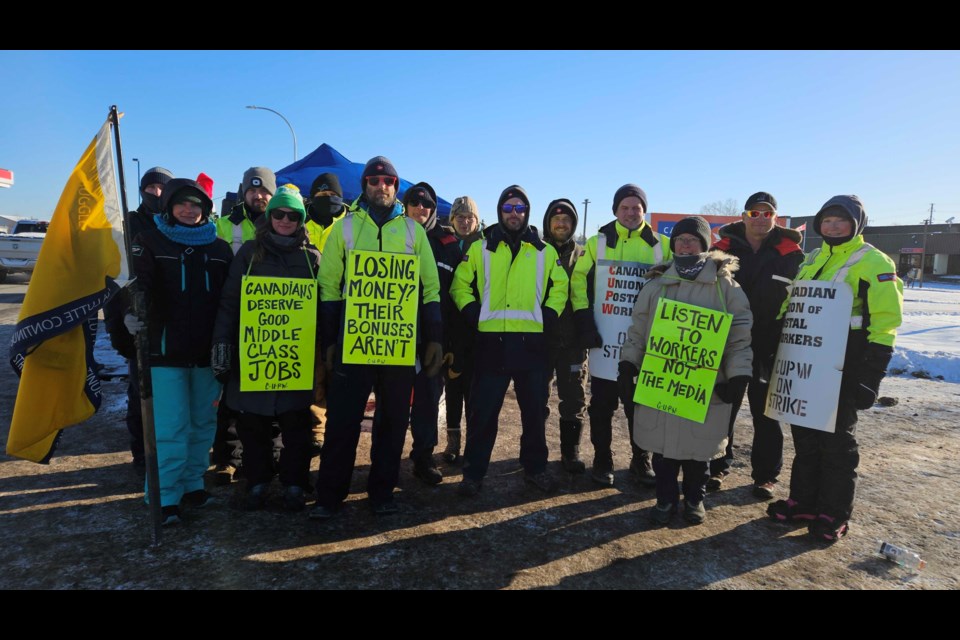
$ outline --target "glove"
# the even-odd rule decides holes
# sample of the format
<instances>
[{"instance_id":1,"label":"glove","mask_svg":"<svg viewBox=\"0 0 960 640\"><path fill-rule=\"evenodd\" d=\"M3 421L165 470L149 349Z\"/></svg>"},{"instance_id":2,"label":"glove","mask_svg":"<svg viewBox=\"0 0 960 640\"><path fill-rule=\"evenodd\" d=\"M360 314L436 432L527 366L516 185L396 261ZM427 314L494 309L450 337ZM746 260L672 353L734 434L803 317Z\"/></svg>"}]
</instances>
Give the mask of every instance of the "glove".
<instances>
[{"instance_id":1,"label":"glove","mask_svg":"<svg viewBox=\"0 0 960 640\"><path fill-rule=\"evenodd\" d=\"M557 313L552 308L545 306L542 307L543 329L544 335L548 337L554 336L558 330L559 319Z\"/></svg>"},{"instance_id":2,"label":"glove","mask_svg":"<svg viewBox=\"0 0 960 640\"><path fill-rule=\"evenodd\" d=\"M129 313L124 315L123 323L127 330L131 335L136 336L139 332L145 328L146 324L135 315Z\"/></svg>"},{"instance_id":3,"label":"glove","mask_svg":"<svg viewBox=\"0 0 960 640\"><path fill-rule=\"evenodd\" d=\"M449 352L443 355L443 364L447 366L447 378L451 380L458 378L463 373L454 369L453 365L456 360L454 352Z\"/></svg>"},{"instance_id":4,"label":"glove","mask_svg":"<svg viewBox=\"0 0 960 640\"><path fill-rule=\"evenodd\" d=\"M744 393L751 378L750 376L741 375L733 377L724 383L717 383L714 390L717 396L723 403L732 404L734 400L741 398Z\"/></svg>"},{"instance_id":5,"label":"glove","mask_svg":"<svg viewBox=\"0 0 960 640\"><path fill-rule=\"evenodd\" d=\"M473 301L464 306L461 312L465 321L471 328L476 329L478 328L480 309L480 303Z\"/></svg>"},{"instance_id":6,"label":"glove","mask_svg":"<svg viewBox=\"0 0 960 640\"><path fill-rule=\"evenodd\" d=\"M232 368L233 354L233 347L229 343L213 343L211 350L211 367L215 377L221 384L225 384Z\"/></svg>"},{"instance_id":7,"label":"glove","mask_svg":"<svg viewBox=\"0 0 960 640\"><path fill-rule=\"evenodd\" d=\"M893 351L891 347L874 343L869 343L864 350L864 356L857 370L857 383L855 405L858 410L865 410L871 408L877 399L880 383L885 376L887 366L892 356Z\"/></svg>"},{"instance_id":8,"label":"glove","mask_svg":"<svg viewBox=\"0 0 960 640\"><path fill-rule=\"evenodd\" d=\"M577 335L577 347L580 349L586 349L599 348L603 346L603 339L597 329L591 308L574 311L574 319Z\"/></svg>"},{"instance_id":9,"label":"glove","mask_svg":"<svg viewBox=\"0 0 960 640\"><path fill-rule=\"evenodd\" d=\"M424 371L427 377L435 377L439 372L443 363L443 352L442 345L438 342L429 342L426 346L424 354Z\"/></svg>"},{"instance_id":10,"label":"glove","mask_svg":"<svg viewBox=\"0 0 960 640\"><path fill-rule=\"evenodd\" d=\"M633 404L633 399L636 387L635 379L639 374L638 368L631 362L623 360L619 362L618 371L618 379L617 377L618 390L621 400L626 405Z\"/></svg>"}]
</instances>

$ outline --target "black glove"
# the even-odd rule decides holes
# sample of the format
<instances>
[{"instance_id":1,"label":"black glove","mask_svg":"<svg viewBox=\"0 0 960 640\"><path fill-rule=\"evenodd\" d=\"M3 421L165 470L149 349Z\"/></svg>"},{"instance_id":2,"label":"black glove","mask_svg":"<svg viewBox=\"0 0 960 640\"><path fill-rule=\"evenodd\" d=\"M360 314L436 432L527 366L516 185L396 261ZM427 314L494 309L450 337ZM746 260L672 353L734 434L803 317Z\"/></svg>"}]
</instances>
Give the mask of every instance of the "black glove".
<instances>
[{"instance_id":1,"label":"black glove","mask_svg":"<svg viewBox=\"0 0 960 640\"><path fill-rule=\"evenodd\" d=\"M558 330L559 320L557 314L552 308L545 306L542 307L543 327L544 335L549 337L554 335Z\"/></svg>"},{"instance_id":2,"label":"black glove","mask_svg":"<svg viewBox=\"0 0 960 640\"><path fill-rule=\"evenodd\" d=\"M639 375L639 369L631 362L623 360L619 362L618 371L618 379L617 377L618 390L621 400L625 405L632 405L636 386L634 379Z\"/></svg>"},{"instance_id":3,"label":"black glove","mask_svg":"<svg viewBox=\"0 0 960 640\"><path fill-rule=\"evenodd\" d=\"M603 346L603 339L596 326L592 310L588 308L580 310L574 312L574 319L577 335L577 347L580 349L586 349L599 348Z\"/></svg>"},{"instance_id":4,"label":"black glove","mask_svg":"<svg viewBox=\"0 0 960 640\"><path fill-rule=\"evenodd\" d=\"M736 376L724 383L717 383L715 386L715 393L721 401L727 404L731 404L737 399L742 397L751 379L750 376L740 375L742 376Z\"/></svg>"},{"instance_id":5,"label":"black glove","mask_svg":"<svg viewBox=\"0 0 960 640\"><path fill-rule=\"evenodd\" d=\"M480 312L480 305L477 301L472 301L462 308L461 313L466 323L473 329L477 329L478 327Z\"/></svg>"},{"instance_id":6,"label":"black glove","mask_svg":"<svg viewBox=\"0 0 960 640\"><path fill-rule=\"evenodd\" d=\"M225 384L232 368L233 360L233 346L227 343L213 343L211 351L211 367L215 377L220 384Z\"/></svg>"},{"instance_id":7,"label":"black glove","mask_svg":"<svg viewBox=\"0 0 960 640\"><path fill-rule=\"evenodd\" d=\"M877 400L880 383L885 375L887 366L892 356L893 351L891 347L874 343L869 343L864 350L863 358L857 370L856 409L861 410L870 409Z\"/></svg>"}]
</instances>

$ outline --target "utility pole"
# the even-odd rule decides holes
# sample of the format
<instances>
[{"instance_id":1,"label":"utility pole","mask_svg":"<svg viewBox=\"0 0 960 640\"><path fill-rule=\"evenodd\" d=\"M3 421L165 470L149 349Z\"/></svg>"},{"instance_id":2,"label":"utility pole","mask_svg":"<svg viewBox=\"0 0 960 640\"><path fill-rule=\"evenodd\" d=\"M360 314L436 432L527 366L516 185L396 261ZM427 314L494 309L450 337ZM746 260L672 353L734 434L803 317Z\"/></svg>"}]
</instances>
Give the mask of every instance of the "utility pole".
<instances>
[{"instance_id":1,"label":"utility pole","mask_svg":"<svg viewBox=\"0 0 960 640\"><path fill-rule=\"evenodd\" d=\"M931 203L929 217L923 221L924 226L923 239L923 244L919 272L920 277L919 280L919 288L923 289L925 259L926 258L927 236L929 225L932 224L933 216L934 203Z\"/></svg>"},{"instance_id":2,"label":"utility pole","mask_svg":"<svg viewBox=\"0 0 960 640\"><path fill-rule=\"evenodd\" d=\"M583 231L582 236L584 245L586 244L587 236L587 216L588 206L590 202L588 198L583 201L584 209L584 218Z\"/></svg>"}]
</instances>

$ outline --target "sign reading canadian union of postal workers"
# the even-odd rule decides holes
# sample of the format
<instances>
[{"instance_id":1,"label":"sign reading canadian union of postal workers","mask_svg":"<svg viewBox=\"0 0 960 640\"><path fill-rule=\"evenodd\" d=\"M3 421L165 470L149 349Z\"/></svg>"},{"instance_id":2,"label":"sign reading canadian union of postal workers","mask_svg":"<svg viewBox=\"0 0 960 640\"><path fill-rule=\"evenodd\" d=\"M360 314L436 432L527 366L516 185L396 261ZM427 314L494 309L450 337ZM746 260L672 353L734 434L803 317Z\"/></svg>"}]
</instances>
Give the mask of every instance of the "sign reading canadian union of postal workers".
<instances>
[{"instance_id":1,"label":"sign reading canadian union of postal workers","mask_svg":"<svg viewBox=\"0 0 960 640\"><path fill-rule=\"evenodd\" d=\"M780 341L771 376L765 411L767 417L800 426L830 432L835 430L837 408L853 298L851 287L843 281L832 282L812 280L796 281L792 286Z\"/></svg>"},{"instance_id":2,"label":"sign reading canadian union of postal workers","mask_svg":"<svg viewBox=\"0 0 960 640\"><path fill-rule=\"evenodd\" d=\"M317 316L317 281L308 279L250 276L243 276L241 286L240 339L240 391L311 390L313 386Z\"/></svg>"},{"instance_id":3,"label":"sign reading canadian union of postal workers","mask_svg":"<svg viewBox=\"0 0 960 640\"><path fill-rule=\"evenodd\" d=\"M589 370L591 376L608 380L617 380L621 349L626 339L627 332L631 324L633 307L639 292L645 282L645 273L652 265L633 262L603 259L598 257L595 268L594 305L593 309L596 326L603 340L603 346L589 350Z\"/></svg>"},{"instance_id":4,"label":"sign reading canadian union of postal workers","mask_svg":"<svg viewBox=\"0 0 960 640\"><path fill-rule=\"evenodd\" d=\"M635 402L702 424L706 417L715 382L732 322L732 314L662 298L657 304L634 396Z\"/></svg>"},{"instance_id":5,"label":"sign reading canadian union of postal workers","mask_svg":"<svg viewBox=\"0 0 960 640\"><path fill-rule=\"evenodd\" d=\"M344 341L342 347L342 361L348 364L386 365L414 365L416 357L416 332L419 303L420 273L419 256L413 255L361 250L348 251L344 291L345 307Z\"/></svg>"}]
</instances>

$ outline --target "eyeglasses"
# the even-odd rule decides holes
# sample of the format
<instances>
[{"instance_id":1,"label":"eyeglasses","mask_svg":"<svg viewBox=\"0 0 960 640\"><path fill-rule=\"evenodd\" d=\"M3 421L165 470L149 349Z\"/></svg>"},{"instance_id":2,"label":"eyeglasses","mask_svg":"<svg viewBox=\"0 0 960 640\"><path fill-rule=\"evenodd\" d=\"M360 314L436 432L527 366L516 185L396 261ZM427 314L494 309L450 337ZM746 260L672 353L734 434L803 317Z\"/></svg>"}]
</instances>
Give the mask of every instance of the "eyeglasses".
<instances>
[{"instance_id":1,"label":"eyeglasses","mask_svg":"<svg viewBox=\"0 0 960 640\"><path fill-rule=\"evenodd\" d=\"M768 211L749 210L744 212L744 214L751 218L755 218L759 217L770 218L774 216L776 212Z\"/></svg>"},{"instance_id":2,"label":"eyeglasses","mask_svg":"<svg viewBox=\"0 0 960 640\"><path fill-rule=\"evenodd\" d=\"M394 186L397 182L397 178L389 176L375 176L367 178L367 184L370 186L379 186L382 181L385 186Z\"/></svg>"},{"instance_id":3,"label":"eyeglasses","mask_svg":"<svg viewBox=\"0 0 960 640\"><path fill-rule=\"evenodd\" d=\"M525 204L512 204L506 203L502 205L501 209L503 213L509 213L514 212L520 214L522 214L526 212L528 208Z\"/></svg>"},{"instance_id":4,"label":"eyeglasses","mask_svg":"<svg viewBox=\"0 0 960 640\"><path fill-rule=\"evenodd\" d=\"M414 198L409 201L409 207L422 207L428 209L432 209L436 206L432 201L420 198Z\"/></svg>"},{"instance_id":5,"label":"eyeglasses","mask_svg":"<svg viewBox=\"0 0 960 640\"><path fill-rule=\"evenodd\" d=\"M299 222L303 219L299 211L275 209L271 211L271 217L275 220L279 221L284 219L284 217L291 222Z\"/></svg>"}]
</instances>

